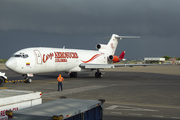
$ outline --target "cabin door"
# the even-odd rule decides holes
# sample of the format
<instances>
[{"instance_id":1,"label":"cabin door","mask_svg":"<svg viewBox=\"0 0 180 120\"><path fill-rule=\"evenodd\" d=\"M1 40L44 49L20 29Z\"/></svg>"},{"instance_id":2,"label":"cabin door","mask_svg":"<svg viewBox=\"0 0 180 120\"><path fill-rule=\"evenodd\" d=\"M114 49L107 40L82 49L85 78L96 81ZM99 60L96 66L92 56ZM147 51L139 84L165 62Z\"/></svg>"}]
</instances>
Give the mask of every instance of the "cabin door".
<instances>
[{"instance_id":1,"label":"cabin door","mask_svg":"<svg viewBox=\"0 0 180 120\"><path fill-rule=\"evenodd\" d=\"M36 58L37 65L38 64L42 64L42 56L40 52L38 51L40 50L34 50Z\"/></svg>"}]
</instances>

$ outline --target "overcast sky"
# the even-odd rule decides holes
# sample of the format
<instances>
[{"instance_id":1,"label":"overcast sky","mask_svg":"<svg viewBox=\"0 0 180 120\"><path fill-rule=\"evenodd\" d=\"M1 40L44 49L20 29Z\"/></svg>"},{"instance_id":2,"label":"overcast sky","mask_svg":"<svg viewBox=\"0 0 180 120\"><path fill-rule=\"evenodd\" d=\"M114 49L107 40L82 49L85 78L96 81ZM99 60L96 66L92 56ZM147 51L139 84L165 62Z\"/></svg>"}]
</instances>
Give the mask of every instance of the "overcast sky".
<instances>
[{"instance_id":1,"label":"overcast sky","mask_svg":"<svg viewBox=\"0 0 180 120\"><path fill-rule=\"evenodd\" d=\"M159 57L167 55L174 57L175 56L180 57L179 51L180 39L180 0L0 0L0 58L9 58L12 54L18 50L29 47L61 47L66 46L66 48L75 48L96 50L95 46L99 43L105 44L110 40L106 39L100 39L106 37L111 37L112 34L124 35L141 36L141 39L124 39L119 42L115 55L119 55L122 51L126 51L125 59L137 59L147 57Z\"/></svg>"}]
</instances>

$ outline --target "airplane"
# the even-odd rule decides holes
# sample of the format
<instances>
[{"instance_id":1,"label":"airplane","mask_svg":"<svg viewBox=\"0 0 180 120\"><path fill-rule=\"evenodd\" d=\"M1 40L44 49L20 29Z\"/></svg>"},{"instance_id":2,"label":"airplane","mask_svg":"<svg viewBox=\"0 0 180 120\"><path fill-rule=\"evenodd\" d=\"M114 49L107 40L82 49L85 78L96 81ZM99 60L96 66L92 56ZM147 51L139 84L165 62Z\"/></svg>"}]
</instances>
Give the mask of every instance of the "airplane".
<instances>
[{"instance_id":1,"label":"airplane","mask_svg":"<svg viewBox=\"0 0 180 120\"><path fill-rule=\"evenodd\" d=\"M29 83L33 82L32 81L31 77L33 77L33 74L43 73L56 72L64 72L69 73L70 77L77 77L77 72L85 72L83 71L90 72L94 70L95 70L95 77L98 78L104 77L102 72L100 72L100 69L108 68L121 67L130 66L130 67L134 66L138 66L155 65L153 64L112 64L110 63L115 63L121 61L119 60L124 60L125 51L123 51L119 57L114 55L116 49L118 44L118 41L124 38L141 38L137 36L120 36L116 34L112 34L112 36L109 41L108 44L97 44L96 47L99 50L93 50L71 49L66 49L65 47L61 48L39 47L26 48L18 51L13 54L8 60L5 64L7 68L19 74L23 75L26 81L24 82Z\"/></svg>"}]
</instances>

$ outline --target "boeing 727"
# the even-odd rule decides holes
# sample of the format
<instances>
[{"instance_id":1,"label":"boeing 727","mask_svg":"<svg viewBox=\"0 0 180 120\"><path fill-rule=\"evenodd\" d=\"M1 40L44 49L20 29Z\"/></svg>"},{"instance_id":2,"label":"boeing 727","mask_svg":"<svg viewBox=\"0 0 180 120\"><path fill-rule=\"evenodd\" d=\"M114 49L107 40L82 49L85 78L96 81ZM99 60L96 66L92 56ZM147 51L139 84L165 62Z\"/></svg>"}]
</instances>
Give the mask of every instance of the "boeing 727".
<instances>
[{"instance_id":1,"label":"boeing 727","mask_svg":"<svg viewBox=\"0 0 180 120\"><path fill-rule=\"evenodd\" d=\"M40 47L26 48L18 51L13 54L5 64L7 68L15 72L24 76L25 76L26 82L32 82L32 80L30 77L34 74L40 73L55 72L64 72L69 73L70 77L77 77L77 72L90 71L88 72L95 70L95 76L96 78L103 77L102 71L101 73L99 69L110 68L128 66L142 66L151 65L149 64L110 64L112 63L119 62L119 61L124 59L124 57L125 51L123 51L119 57L114 55L116 49L118 44L118 41L122 39L123 38L138 38L140 37L132 36L121 36L114 34L113 34L108 43L109 44L97 44L96 47L99 50L88 50L74 49L58 48Z\"/></svg>"}]
</instances>

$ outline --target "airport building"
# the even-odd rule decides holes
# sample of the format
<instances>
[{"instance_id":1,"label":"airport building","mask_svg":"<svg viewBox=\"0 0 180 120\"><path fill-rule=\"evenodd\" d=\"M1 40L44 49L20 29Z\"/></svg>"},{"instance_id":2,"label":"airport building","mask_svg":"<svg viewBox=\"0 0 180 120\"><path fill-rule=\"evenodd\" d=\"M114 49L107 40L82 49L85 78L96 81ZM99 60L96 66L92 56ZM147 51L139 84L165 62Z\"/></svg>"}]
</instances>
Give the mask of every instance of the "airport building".
<instances>
[{"instance_id":1,"label":"airport building","mask_svg":"<svg viewBox=\"0 0 180 120\"><path fill-rule=\"evenodd\" d=\"M165 58L153 57L147 57L145 58L144 59L145 63L164 63L165 62Z\"/></svg>"}]
</instances>

